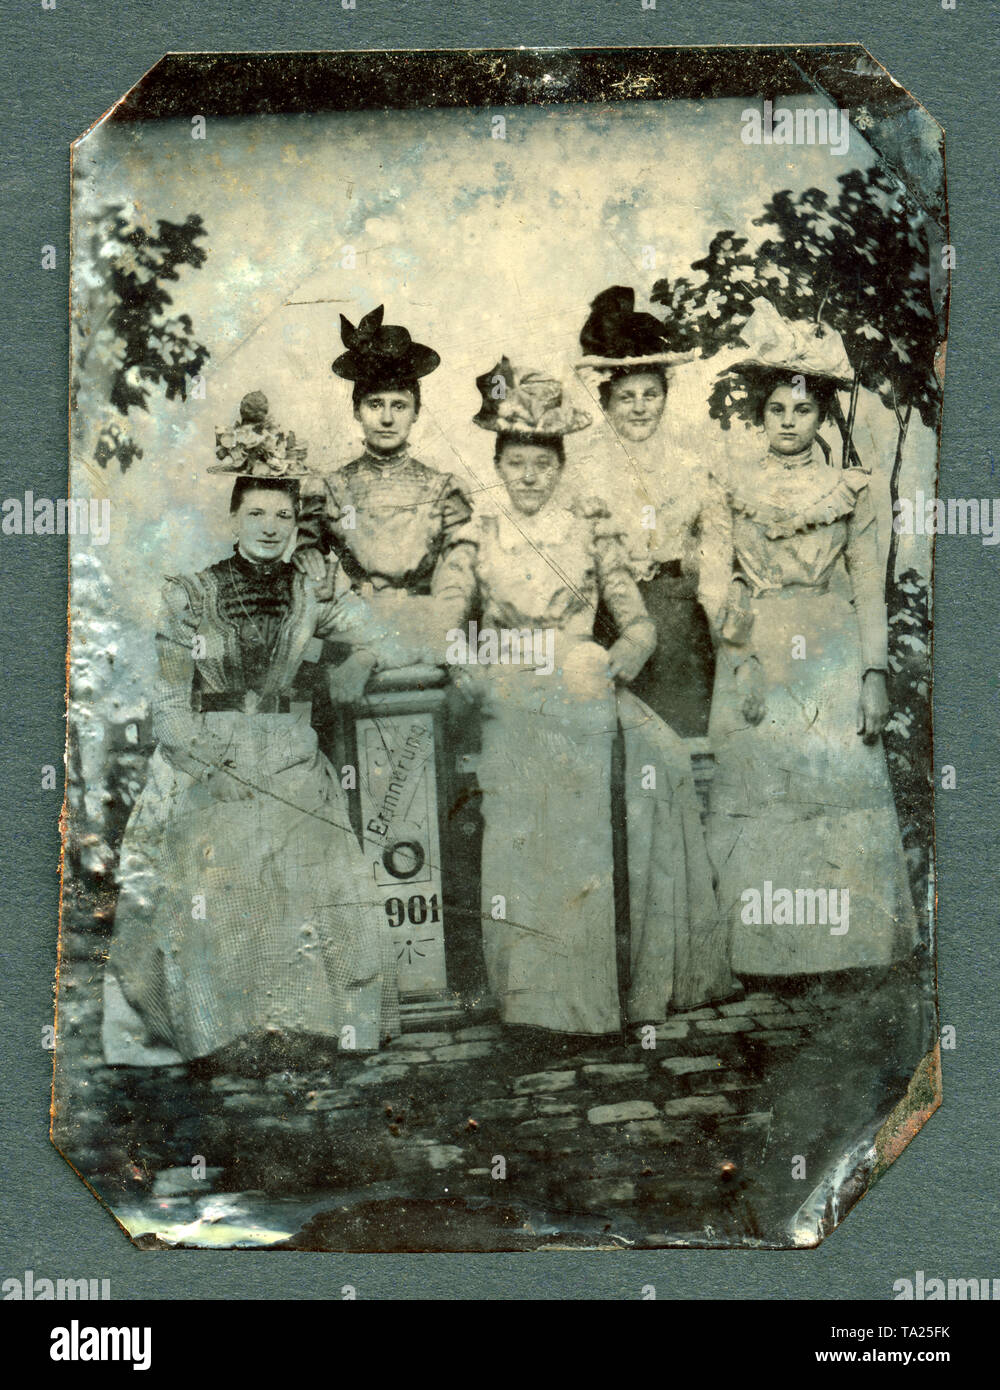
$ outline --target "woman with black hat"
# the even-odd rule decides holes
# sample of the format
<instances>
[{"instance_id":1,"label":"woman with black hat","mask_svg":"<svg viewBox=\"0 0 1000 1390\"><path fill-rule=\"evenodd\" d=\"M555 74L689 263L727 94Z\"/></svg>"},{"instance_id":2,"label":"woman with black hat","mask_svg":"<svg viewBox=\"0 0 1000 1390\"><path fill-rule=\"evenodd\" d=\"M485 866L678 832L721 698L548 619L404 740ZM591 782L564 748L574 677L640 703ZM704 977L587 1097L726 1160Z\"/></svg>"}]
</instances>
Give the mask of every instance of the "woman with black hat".
<instances>
[{"instance_id":1,"label":"woman with black hat","mask_svg":"<svg viewBox=\"0 0 1000 1390\"><path fill-rule=\"evenodd\" d=\"M688 757L668 727L622 687L635 678L655 647L655 632L629 568L620 532L602 501L580 499L564 481L564 438L588 426L589 416L564 401L560 384L539 371L519 371L505 358L476 382L483 402L474 423L496 435L495 467L504 488L491 490L438 568L432 587L442 626L454 644L455 680L482 701L482 754L476 769L483 797L482 930L488 980L505 1022L570 1033L606 1034L730 992L731 982ZM619 861L619 881L627 879L630 925L621 954L616 937L615 852L624 850L612 824L624 809L628 820L628 862ZM504 655L504 634L516 637L521 655L526 634L546 639L545 654L516 662ZM608 651L593 640L597 603L603 602L618 634ZM624 733L624 786L612 791L612 762L620 720ZM477 643L459 627L473 611L482 611ZM490 657L489 637L496 639L498 656Z\"/></svg>"},{"instance_id":2,"label":"woman with black hat","mask_svg":"<svg viewBox=\"0 0 1000 1390\"><path fill-rule=\"evenodd\" d=\"M356 591L375 596L374 607L387 618L399 611L399 599L428 594L434 567L453 533L472 514L468 501L456 478L429 467L411 454L408 437L421 409L421 380L439 366L440 356L431 348L413 341L406 327L383 324L384 306L378 306L354 325L341 315L342 339L346 350L332 363L332 372L353 384L354 419L361 425L365 448L357 458L331 474L311 479L303 498L295 563L319 580L323 572L320 556L333 552Z\"/></svg>"},{"instance_id":3,"label":"woman with black hat","mask_svg":"<svg viewBox=\"0 0 1000 1390\"><path fill-rule=\"evenodd\" d=\"M153 706L156 745L145 784L128 823L121 852L121 888L106 976L104 1047L108 1062L145 1064L204 1058L237 1045L251 1058L264 1048L262 1065L273 1066L301 1044L305 1060L324 1047L372 1050L399 1025L395 972L384 927L338 779L320 751L310 722L312 690L324 639L361 643L380 639L361 602L347 591L337 599L321 599L314 584L283 559L295 529L304 450L272 426L261 392L244 397L239 424L217 435L218 472L233 476L230 512L235 545L232 553L200 572L166 579L157 636L158 678Z\"/></svg>"},{"instance_id":4,"label":"woman with black hat","mask_svg":"<svg viewBox=\"0 0 1000 1390\"><path fill-rule=\"evenodd\" d=\"M631 688L682 738L704 737L707 729L714 661L712 640L697 595L697 533L705 468L674 440L664 421L671 367L691 359L692 354L670 350L670 328L652 314L635 311L635 291L615 285L595 297L579 339L585 355L576 369L591 386L596 381L599 401L614 434L597 465L596 489L613 500L614 511L624 530L631 564L647 609L657 626L657 648Z\"/></svg>"}]
</instances>

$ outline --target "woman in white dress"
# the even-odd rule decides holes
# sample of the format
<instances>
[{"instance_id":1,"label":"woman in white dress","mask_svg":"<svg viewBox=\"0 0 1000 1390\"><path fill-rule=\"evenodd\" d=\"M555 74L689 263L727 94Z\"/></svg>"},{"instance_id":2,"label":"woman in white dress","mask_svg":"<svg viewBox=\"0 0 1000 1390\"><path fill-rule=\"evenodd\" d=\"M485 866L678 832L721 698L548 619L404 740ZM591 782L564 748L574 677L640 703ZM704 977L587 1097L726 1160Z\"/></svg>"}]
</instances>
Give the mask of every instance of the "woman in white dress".
<instances>
[{"instance_id":1,"label":"woman in white dress","mask_svg":"<svg viewBox=\"0 0 1000 1390\"><path fill-rule=\"evenodd\" d=\"M595 297L579 339L586 356L575 365L584 381L596 381L597 395L610 428L603 451L595 463L594 486L608 501L623 533L630 564L645 605L657 628L657 645L631 689L683 738L703 738L707 731L714 667L714 650L705 614L698 599L697 564L701 504L707 471L701 459L679 445L665 415L671 369L693 355L671 350L669 326L650 313L636 311L634 290L615 285Z\"/></svg>"},{"instance_id":2,"label":"woman in white dress","mask_svg":"<svg viewBox=\"0 0 1000 1390\"><path fill-rule=\"evenodd\" d=\"M737 367L748 381L751 404L767 436L766 451L733 463L713 481L706 516L701 567L703 600L719 644L709 735L716 761L708 829L710 853L719 871L720 904L731 922L733 970L741 976L784 977L887 967L911 954L917 943L917 925L881 735L890 711L886 685L887 635L883 569L869 472L832 463L817 438L837 384L851 372L838 334L784 321L760 300L742 335L752 350Z\"/></svg>"},{"instance_id":3,"label":"woman in white dress","mask_svg":"<svg viewBox=\"0 0 1000 1390\"><path fill-rule=\"evenodd\" d=\"M474 687L482 702L482 753L478 768L484 823L482 862L483 943L489 983L505 1022L570 1033L607 1035L630 1023L661 1020L670 1006L684 1008L731 991L724 928L719 917L688 758L680 741L654 713L625 690L655 647L655 632L632 576L620 534L603 502L578 498L563 482L564 436L587 426L590 417L563 403L560 385L538 372L517 372L506 358L477 381L484 402L475 423L496 434L495 463L504 490L489 494L438 567L432 592L448 636L460 647L461 623L474 611L481 611L478 645L494 633L501 653L503 633L538 634L549 660L534 645L531 664L498 661L455 668L457 681ZM629 948L619 960L616 941L612 757L620 720L624 733L628 854ZM608 651L593 640L597 602L605 603L619 634ZM504 391L494 400L495 382L503 379Z\"/></svg>"}]
</instances>

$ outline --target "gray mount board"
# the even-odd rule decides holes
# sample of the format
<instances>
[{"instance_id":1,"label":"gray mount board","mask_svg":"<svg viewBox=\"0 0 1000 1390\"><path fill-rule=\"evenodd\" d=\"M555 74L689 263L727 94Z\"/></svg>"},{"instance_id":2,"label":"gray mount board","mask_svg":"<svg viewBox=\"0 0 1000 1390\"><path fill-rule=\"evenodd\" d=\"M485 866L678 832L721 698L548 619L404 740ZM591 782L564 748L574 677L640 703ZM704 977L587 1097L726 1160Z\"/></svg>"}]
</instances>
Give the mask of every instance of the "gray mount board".
<instances>
[{"instance_id":1,"label":"gray mount board","mask_svg":"<svg viewBox=\"0 0 1000 1390\"><path fill-rule=\"evenodd\" d=\"M995 843L989 794L996 753L995 734L985 718L993 679L988 657L976 670L966 654L975 649L981 611L996 611L989 599L997 584L989 553L938 543L936 726L938 747L947 746L951 762L968 771L952 810L939 795L938 848L941 855L942 1019L958 1028L959 1050L945 1064L949 1102L897 1169L853 1215L853 1240L862 1241L858 1218L864 1221L872 1260L879 1261L881 1222L886 1221L894 1232L893 1277L936 1258L943 1271L986 1253L976 1240L991 1224L975 1215L990 1186L985 1138L990 1097L975 1085L977 1065L985 1073L989 1031L982 1023L993 1003L980 971L989 958L987 930L996 907L988 883L976 880ZM11 692L21 714L15 732L20 741L23 781L13 781L14 805L7 823L18 828L10 843L17 871L6 873L8 957L25 1014L25 1039L47 1015L46 998L52 956L55 891L50 872L56 845L51 808L36 791L35 767L57 756L60 721L60 641L39 642L38 633L57 634L65 576L49 554L4 549L4 565L20 572L8 590L31 596L31 603L13 606L6 635L13 654L5 663L6 677L31 682L32 696ZM977 106L964 78L962 55L976 50L976 14L933 14L902 39L894 29L901 17L885 10L875 17L838 5L836 17L846 32L861 34L874 56L921 98L946 128L966 120L959 157L950 164L951 196L968 180L970 214L965 231L968 318L962 321L960 293L953 308L949 392L954 403L946 407L941 493L968 491L967 478L991 474L991 424L985 403L962 364L989 358L985 347L995 340L995 303L974 288L978 265L985 265L986 230L974 191L990 161L989 145L980 144L981 160L973 158ZM37 480L37 492L58 493L61 475L59 381L65 330L61 292L43 277L40 295L27 253L8 278L7 312L15 326L8 339L21 342L28 369L5 384L13 427L7 462L17 459L16 486L26 474ZM27 91L40 102L31 140L19 147L20 171L15 176L21 242L57 241L58 216L65 217L64 166L54 153L55 140L75 137L94 113L93 92L75 60L70 71L64 29L57 45L39 36L38 25L55 17L19 19L13 33L35 54ZM72 1248L94 1250L95 1268L116 1273L137 1292L142 1288L131 1252L106 1249L103 1232L95 1239L97 1211L42 1141L30 1161L21 1147L7 1167L22 1179L21 1219L49 1209L58 1191L62 1217L57 1248L42 1234L48 1222L37 1218L13 1244L7 1264L58 1258L71 1223L77 1235ZM866 1275L862 1289L851 1273L852 1257L836 1254L834 1241L818 1255L795 1257L796 1276L783 1273L779 1284L764 1258L744 1253L745 1271L735 1276L730 1260L709 1278L713 1255L700 1253L696 1265L704 1296L773 1296L778 1291L816 1297L856 1296L890 1287L891 1279ZM13 1046L7 1052L22 1057L8 1095L17 1099L26 1119L44 1119L44 1056ZM635 1296L629 1277L594 1269L594 1260L562 1255L574 1271L579 1295ZM692 1287L692 1257L670 1254L623 1257L645 1271L655 1262L661 1296ZM148 37L135 35L139 61L126 73L126 40L117 48L122 80L102 72L108 103L172 41L150 51ZM976 1155L976 1163L960 1165L974 1180L959 1198L954 1173L947 1174L951 1201L949 1229L942 1229L938 1191L955 1152ZM619 13L614 34L601 34L599 23L587 28L586 41L649 42L648 15L638 15L626 25ZM78 19L72 54L100 53L99 35ZM730 43L736 36L752 40L745 15L726 16L719 8L718 25ZM553 15L545 33L533 36L538 43L569 42L564 21ZM253 36L258 45L288 46L288 34L269 32L264 24ZM915 1168L917 1148L930 1145L905 1195L897 1189L905 1170ZM447 1261L435 1261L440 1291L458 1288ZM231 1257L219 1255L213 1265L212 1288L221 1291ZM357 1266L358 1258L325 1257L319 1268L329 1270ZM306 1293L307 1284L263 1275L265 1284ZM962 924L961 949L948 943L947 916ZM510 1269L510 1261L495 1256L488 1261L464 1262L472 1268ZM705 42L722 34L670 32L669 39ZM473 41L474 17L467 29L437 39L451 43ZM220 29L212 33L212 46L244 47ZM393 32L393 42L428 43L435 37L425 33L402 36ZM530 1279L518 1262L519 1295L532 1297ZM954 1127L935 1141L934 1130L948 1123L948 1109L955 1110ZM26 196L32 186L52 189L51 201ZM53 129L53 146L44 148L38 133L44 127ZM198 20L197 42L205 43L205 15L199 6ZM156 1285L166 1291L171 1278L169 1270L157 1272ZM54 73L73 76L72 89L53 81ZM927 1190L926 1221L919 1220L920 1194ZM24 130L7 127L7 139L22 139ZM914 1233L910 1247L899 1233L908 1226ZM353 16L352 41L360 32L359 16ZM797 42L802 34L768 35ZM978 50L989 58L989 41L984 38ZM43 310L52 329L41 332ZM23 934L24 946L13 950L17 934ZM451 11L450 22L458 25L459 10ZM26 640L15 640L19 621ZM583 18L577 10L572 17L574 28ZM886 1191L896 1182L895 1201ZM378 1262L380 1283L386 1266Z\"/></svg>"}]
</instances>

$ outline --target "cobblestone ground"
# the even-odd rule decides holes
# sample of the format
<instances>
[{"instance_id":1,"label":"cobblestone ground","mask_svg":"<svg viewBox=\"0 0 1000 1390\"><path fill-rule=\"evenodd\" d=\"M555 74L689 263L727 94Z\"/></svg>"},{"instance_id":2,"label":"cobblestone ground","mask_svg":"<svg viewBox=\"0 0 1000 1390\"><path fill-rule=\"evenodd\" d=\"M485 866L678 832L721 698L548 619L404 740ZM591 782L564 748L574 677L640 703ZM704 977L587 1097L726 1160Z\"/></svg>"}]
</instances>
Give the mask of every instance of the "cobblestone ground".
<instances>
[{"instance_id":1,"label":"cobblestone ground","mask_svg":"<svg viewBox=\"0 0 1000 1390\"><path fill-rule=\"evenodd\" d=\"M53 1137L68 1159L143 1243L226 1243L267 1238L300 1248L367 1249L517 1249L552 1244L786 1244L787 1222L810 1183L791 1183L781 1235L768 1214L761 1176L774 1129L775 1099L787 1085L790 1064L830 1023L817 1006L764 993L672 1015L648 1048L639 1038L592 1040L502 1028L494 1023L402 1035L376 1055L337 1054L319 1066L284 1067L259 1075L196 1075L186 1066L159 1069L107 1068L99 1054L101 937L64 929ZM200 1156L207 1172L198 1179L192 1164Z\"/></svg>"}]
</instances>

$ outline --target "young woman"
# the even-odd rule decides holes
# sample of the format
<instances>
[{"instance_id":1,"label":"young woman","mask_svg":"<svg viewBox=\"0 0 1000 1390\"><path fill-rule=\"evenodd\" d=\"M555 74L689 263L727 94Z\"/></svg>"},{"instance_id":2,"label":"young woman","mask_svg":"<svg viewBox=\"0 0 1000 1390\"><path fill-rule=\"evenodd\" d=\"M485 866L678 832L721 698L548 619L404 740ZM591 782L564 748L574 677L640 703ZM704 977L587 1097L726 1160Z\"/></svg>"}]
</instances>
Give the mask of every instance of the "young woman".
<instances>
[{"instance_id":1,"label":"young woman","mask_svg":"<svg viewBox=\"0 0 1000 1390\"><path fill-rule=\"evenodd\" d=\"M477 512L437 569L433 590L443 626L453 639L470 612L480 611L479 635L495 633L501 653L503 634L538 634L552 646L526 660L456 666L455 676L482 700L482 752L477 772L483 797L482 919L487 975L505 1022L570 1033L611 1034L628 1022L663 1019L668 1006L686 1007L729 990L731 984L689 764L678 739L646 706L615 686L633 681L655 647L655 632L631 574L620 534L601 501L583 501L563 486L564 437L587 426L590 418L563 402L560 385L536 371L517 372L506 358L477 381L484 403L474 423L496 434L495 467L504 490ZM629 951L617 959L613 816L620 811L613 794L611 761L620 718L625 731L624 803L627 810L628 860L618 866L627 879L631 927ZM592 638L597 603L604 602L619 635L607 651Z\"/></svg>"},{"instance_id":2,"label":"young woman","mask_svg":"<svg viewBox=\"0 0 1000 1390\"><path fill-rule=\"evenodd\" d=\"M157 747L122 843L121 889L106 976L104 1047L108 1062L198 1060L238 1042L252 1050L266 1039L373 1050L387 1032L399 1031L396 986L382 914L376 910L365 861L350 826L345 797L310 725L311 681L321 674L321 641L378 641L359 599L318 599L315 585L282 559L295 529L299 488L287 461L256 460L234 483L230 508L235 546L232 553L199 573L167 578L156 639L160 669L153 706Z\"/></svg>"},{"instance_id":3,"label":"young woman","mask_svg":"<svg viewBox=\"0 0 1000 1390\"><path fill-rule=\"evenodd\" d=\"M409 450L409 435L421 409L420 380L438 367L440 359L434 349L413 341L405 327L383 324L383 306L376 307L355 326L341 315L344 352L331 364L334 374L353 383L353 414L362 431L364 447L359 457L332 473L310 480L304 492L295 562L319 581L323 571L315 555L335 552L351 584L404 595L427 594L433 569L451 531L466 521L472 512L457 479L421 463Z\"/></svg>"},{"instance_id":4,"label":"young woman","mask_svg":"<svg viewBox=\"0 0 1000 1390\"><path fill-rule=\"evenodd\" d=\"M664 425L670 367L691 356L668 350L668 328L652 314L636 312L634 290L615 286L596 296L579 339L586 356L576 365L580 374L597 377L599 401L613 432L612 445L594 460L596 489L612 499L613 512L622 527L630 561L646 607L657 627L657 647L631 688L681 737L703 737L707 730L715 655L706 619L697 596L697 534L706 469L673 441Z\"/></svg>"},{"instance_id":5,"label":"young woman","mask_svg":"<svg viewBox=\"0 0 1000 1390\"><path fill-rule=\"evenodd\" d=\"M293 564L326 588L326 557L332 556L355 592L364 594L381 621L404 631L415 621L422 605L411 602L428 594L434 567L455 533L471 514L469 502L455 477L428 466L411 453L408 438L421 409L421 379L436 369L441 359L434 349L414 341L405 326L383 324L384 305L364 315L356 327L341 314L341 333L345 351L331 364L334 374L353 383L353 416L361 428L364 446L360 455L336 471L311 476L304 484ZM351 654L338 666L335 695L345 703L360 697L372 672L364 658Z\"/></svg>"},{"instance_id":6,"label":"young woman","mask_svg":"<svg viewBox=\"0 0 1000 1390\"><path fill-rule=\"evenodd\" d=\"M766 434L766 449L714 480L704 518L701 595L720 642L709 733L716 760L708 843L720 876L720 904L731 920L733 970L742 976L783 977L886 967L910 954L917 943L915 916L881 736L889 714L884 579L869 472L830 463L817 438L839 380L851 372L838 335L782 321L768 305L760 307L743 331L752 355L737 366L748 384L749 407Z\"/></svg>"}]
</instances>

